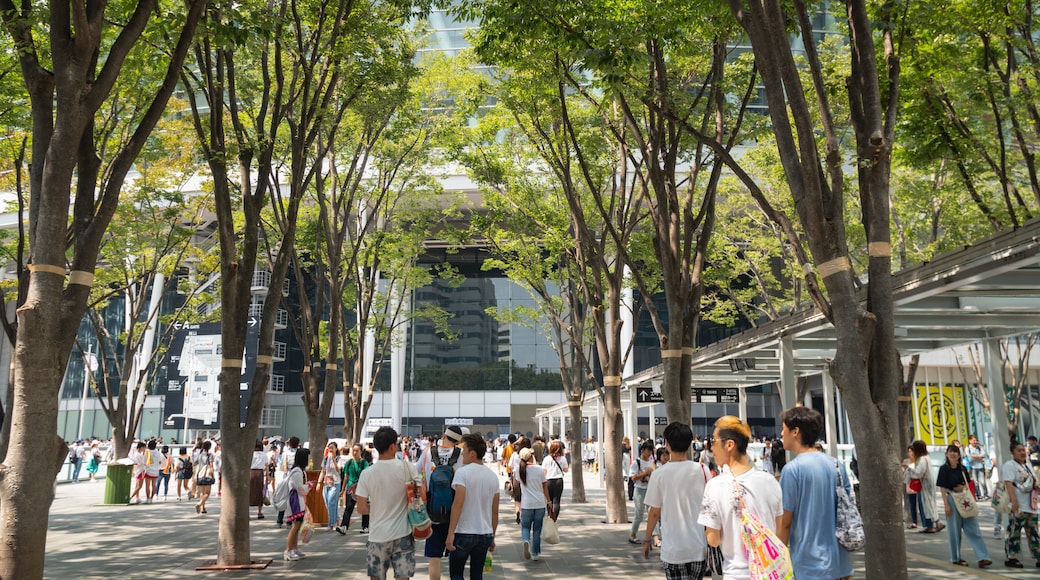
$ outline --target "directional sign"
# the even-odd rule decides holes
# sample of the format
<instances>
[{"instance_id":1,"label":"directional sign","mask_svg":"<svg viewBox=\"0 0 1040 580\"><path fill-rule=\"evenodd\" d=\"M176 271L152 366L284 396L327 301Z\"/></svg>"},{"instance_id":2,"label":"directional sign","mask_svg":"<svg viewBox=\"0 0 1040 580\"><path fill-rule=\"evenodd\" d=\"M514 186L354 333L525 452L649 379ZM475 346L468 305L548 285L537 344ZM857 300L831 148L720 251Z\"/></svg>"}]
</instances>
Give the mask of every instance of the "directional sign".
<instances>
[{"instance_id":1,"label":"directional sign","mask_svg":"<svg viewBox=\"0 0 1040 580\"><path fill-rule=\"evenodd\" d=\"M637 402L642 403L663 403L664 401L663 394L654 391L652 387L637 387L636 392Z\"/></svg>"},{"instance_id":2,"label":"directional sign","mask_svg":"<svg viewBox=\"0 0 1040 580\"><path fill-rule=\"evenodd\" d=\"M739 403L739 389L733 388L708 388L700 389L696 388L692 390L693 398L693 402L698 403Z\"/></svg>"}]
</instances>

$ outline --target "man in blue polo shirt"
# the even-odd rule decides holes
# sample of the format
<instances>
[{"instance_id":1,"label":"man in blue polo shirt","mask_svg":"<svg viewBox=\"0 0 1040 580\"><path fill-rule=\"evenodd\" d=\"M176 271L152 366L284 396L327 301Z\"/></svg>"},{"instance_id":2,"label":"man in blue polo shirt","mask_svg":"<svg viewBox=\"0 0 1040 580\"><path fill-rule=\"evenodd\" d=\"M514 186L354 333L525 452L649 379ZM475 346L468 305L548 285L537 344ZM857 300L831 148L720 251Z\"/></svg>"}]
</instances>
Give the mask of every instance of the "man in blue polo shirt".
<instances>
[{"instance_id":1,"label":"man in blue polo shirt","mask_svg":"<svg viewBox=\"0 0 1040 580\"><path fill-rule=\"evenodd\" d=\"M853 571L850 554L838 544L836 536L836 505L837 468L835 460L815 448L815 444L823 428L823 418L817 411L806 407L795 407L781 412L783 448L794 452L795 458L783 468L780 479L783 501L783 513L777 535L790 549L795 576L798 580L832 580L849 578ZM847 476L843 474L843 481L848 482Z\"/></svg>"}]
</instances>

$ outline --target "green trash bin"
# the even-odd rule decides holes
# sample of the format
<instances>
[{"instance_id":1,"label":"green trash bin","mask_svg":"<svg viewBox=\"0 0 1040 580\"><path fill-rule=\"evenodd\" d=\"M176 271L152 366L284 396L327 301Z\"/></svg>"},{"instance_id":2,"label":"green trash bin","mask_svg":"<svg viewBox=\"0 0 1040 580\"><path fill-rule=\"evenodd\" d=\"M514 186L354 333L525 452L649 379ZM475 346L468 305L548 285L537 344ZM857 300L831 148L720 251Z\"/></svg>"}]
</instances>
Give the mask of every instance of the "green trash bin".
<instances>
[{"instance_id":1,"label":"green trash bin","mask_svg":"<svg viewBox=\"0 0 1040 580\"><path fill-rule=\"evenodd\" d=\"M133 465L122 464L118 463L111 463L107 465L106 484L104 499L104 504L111 505L115 505L120 504L125 505L129 503L131 484Z\"/></svg>"}]
</instances>

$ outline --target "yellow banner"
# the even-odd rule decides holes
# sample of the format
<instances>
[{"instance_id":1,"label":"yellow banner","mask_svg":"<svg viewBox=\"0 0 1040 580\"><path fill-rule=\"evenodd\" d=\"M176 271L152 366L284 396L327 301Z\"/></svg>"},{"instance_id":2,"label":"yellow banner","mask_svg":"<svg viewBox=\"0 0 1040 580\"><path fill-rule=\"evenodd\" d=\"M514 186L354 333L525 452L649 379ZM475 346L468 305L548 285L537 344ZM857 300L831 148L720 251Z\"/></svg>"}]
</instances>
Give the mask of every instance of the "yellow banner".
<instances>
[{"instance_id":1,"label":"yellow banner","mask_svg":"<svg viewBox=\"0 0 1040 580\"><path fill-rule=\"evenodd\" d=\"M966 444L969 434L964 387L923 385L917 385L915 389L915 434L928 445L948 445L955 439Z\"/></svg>"}]
</instances>

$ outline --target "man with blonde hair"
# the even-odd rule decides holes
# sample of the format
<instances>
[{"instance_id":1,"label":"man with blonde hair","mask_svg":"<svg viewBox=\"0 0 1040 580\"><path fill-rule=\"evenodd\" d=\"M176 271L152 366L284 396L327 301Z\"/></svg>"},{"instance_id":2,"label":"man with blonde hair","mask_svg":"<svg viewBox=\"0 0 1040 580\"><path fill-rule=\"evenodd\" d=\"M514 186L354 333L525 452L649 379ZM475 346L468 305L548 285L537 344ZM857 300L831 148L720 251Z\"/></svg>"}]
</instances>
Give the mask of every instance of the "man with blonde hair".
<instances>
[{"instance_id":1,"label":"man with blonde hair","mask_svg":"<svg viewBox=\"0 0 1040 580\"><path fill-rule=\"evenodd\" d=\"M766 527L775 532L783 514L782 496L780 485L772 475L754 467L747 455L747 447L751 437L750 427L736 416L724 416L716 421L712 440L712 448L717 464L729 468L707 482L698 522L706 527L706 538L709 545L721 548L724 559L723 572L726 580L750 580L750 569L742 542L741 504L748 513L756 516Z\"/></svg>"}]
</instances>

